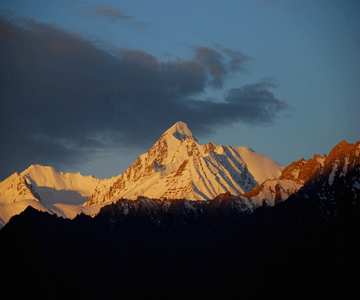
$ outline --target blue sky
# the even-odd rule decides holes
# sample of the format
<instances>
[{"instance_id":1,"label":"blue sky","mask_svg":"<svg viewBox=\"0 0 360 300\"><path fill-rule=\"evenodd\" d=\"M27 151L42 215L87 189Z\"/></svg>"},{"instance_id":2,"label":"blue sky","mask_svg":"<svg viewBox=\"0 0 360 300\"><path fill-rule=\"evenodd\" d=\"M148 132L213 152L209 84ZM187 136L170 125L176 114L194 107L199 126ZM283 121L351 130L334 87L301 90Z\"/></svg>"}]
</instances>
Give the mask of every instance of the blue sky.
<instances>
[{"instance_id":1,"label":"blue sky","mask_svg":"<svg viewBox=\"0 0 360 300\"><path fill-rule=\"evenodd\" d=\"M353 143L360 139L360 20L360 5L355 1L279 1L275 0L209 1L13 1L0 2L2 25L0 32L3 48L0 71L3 75L2 107L1 135L3 139L0 181L15 171L20 172L31 164L54 165L58 171L91 174L99 178L111 177L120 174L155 143L160 135L177 120L186 122L201 144L211 141L218 145L248 146L285 166L303 157L307 159L316 154L326 154L342 140ZM23 37L16 40L15 35Z\"/></svg>"}]
</instances>

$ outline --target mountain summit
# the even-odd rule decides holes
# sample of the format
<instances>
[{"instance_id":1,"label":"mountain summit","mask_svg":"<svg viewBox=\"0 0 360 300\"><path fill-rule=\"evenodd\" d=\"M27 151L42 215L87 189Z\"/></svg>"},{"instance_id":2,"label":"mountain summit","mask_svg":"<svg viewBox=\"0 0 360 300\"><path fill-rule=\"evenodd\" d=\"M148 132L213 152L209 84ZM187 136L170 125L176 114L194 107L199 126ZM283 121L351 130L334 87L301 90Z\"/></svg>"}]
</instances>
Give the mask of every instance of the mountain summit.
<instances>
[{"instance_id":1,"label":"mountain summit","mask_svg":"<svg viewBox=\"0 0 360 300\"><path fill-rule=\"evenodd\" d=\"M186 123L179 121L167 130L163 135L171 135L180 141L186 138L191 138L195 139L192 133L189 129Z\"/></svg>"},{"instance_id":2,"label":"mountain summit","mask_svg":"<svg viewBox=\"0 0 360 300\"><path fill-rule=\"evenodd\" d=\"M186 124L179 121L165 132L149 151L138 158L133 165L122 174L114 178L102 181L97 187L94 193L85 205L101 204L107 201L114 201L122 197L129 199L136 199L140 196L159 199L163 198L172 199L203 200L211 199L222 193L229 192L236 195L248 192L265 180L277 178L284 168L272 160L255 152L247 147L216 146L211 142L204 145L200 145Z\"/></svg>"}]
</instances>

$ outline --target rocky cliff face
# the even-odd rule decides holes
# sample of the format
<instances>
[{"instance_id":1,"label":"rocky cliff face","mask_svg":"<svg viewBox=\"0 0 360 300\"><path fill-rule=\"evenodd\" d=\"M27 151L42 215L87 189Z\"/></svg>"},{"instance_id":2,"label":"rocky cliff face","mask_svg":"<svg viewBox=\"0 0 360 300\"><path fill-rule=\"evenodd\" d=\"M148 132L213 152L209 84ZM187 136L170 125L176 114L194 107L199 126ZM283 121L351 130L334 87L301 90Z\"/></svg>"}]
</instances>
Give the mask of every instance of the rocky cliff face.
<instances>
[{"instance_id":1,"label":"rocky cliff face","mask_svg":"<svg viewBox=\"0 0 360 300\"><path fill-rule=\"evenodd\" d=\"M324 162L327 157L326 155L322 156L315 154L313 158L306 161L304 158L291 164L283 170L281 175L279 178L280 180L285 179L291 180L299 184L304 184L320 167L320 169L324 166Z\"/></svg>"},{"instance_id":2,"label":"rocky cliff face","mask_svg":"<svg viewBox=\"0 0 360 300\"><path fill-rule=\"evenodd\" d=\"M350 206L354 205L360 193L360 141L354 144L350 144L345 141L343 141L333 148L326 159L322 168L317 169L304 185L302 189L299 191L298 196L322 200L326 199L326 202L332 204L337 205L336 203L341 201L342 197L348 199Z\"/></svg>"},{"instance_id":3,"label":"rocky cliff face","mask_svg":"<svg viewBox=\"0 0 360 300\"><path fill-rule=\"evenodd\" d=\"M350 144L345 141L343 141L333 148L330 153L328 158L324 161L324 168L322 172L323 176L328 179L324 184L332 186L336 178L344 180L351 174L357 174L360 170L360 141L354 144ZM319 181L318 177L315 173L312 180ZM350 181L356 184L356 176Z\"/></svg>"}]
</instances>

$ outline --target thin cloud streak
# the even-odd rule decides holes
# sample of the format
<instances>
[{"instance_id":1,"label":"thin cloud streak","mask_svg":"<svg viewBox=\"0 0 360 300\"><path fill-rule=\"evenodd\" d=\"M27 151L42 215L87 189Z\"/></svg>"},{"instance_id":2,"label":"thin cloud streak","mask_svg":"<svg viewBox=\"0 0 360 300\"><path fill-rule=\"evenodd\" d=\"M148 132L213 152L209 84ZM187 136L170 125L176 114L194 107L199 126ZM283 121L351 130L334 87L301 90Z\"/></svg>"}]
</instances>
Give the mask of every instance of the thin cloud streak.
<instances>
[{"instance_id":1,"label":"thin cloud streak","mask_svg":"<svg viewBox=\"0 0 360 300\"><path fill-rule=\"evenodd\" d=\"M94 13L94 14L105 18L109 20L109 21L124 20L134 19L134 16L124 14L124 12L118 9L109 8L103 5L96 5L93 7Z\"/></svg>"},{"instance_id":2,"label":"thin cloud streak","mask_svg":"<svg viewBox=\"0 0 360 300\"><path fill-rule=\"evenodd\" d=\"M76 15L80 17L86 17L93 16L102 18L110 23L121 22L127 21L129 25L130 24L140 29L144 29L147 25L147 22L141 21L135 21L135 16L126 14L125 12L119 9L113 8L108 7L104 5L93 5L78 9Z\"/></svg>"},{"instance_id":3,"label":"thin cloud streak","mask_svg":"<svg viewBox=\"0 0 360 300\"><path fill-rule=\"evenodd\" d=\"M0 96L2 100L0 106L1 116L0 131L3 138L0 163L1 179L34 163L47 164L59 167L88 161L95 154L119 147L136 147L146 150L156 141L162 132L179 120L186 122L196 135L207 134L219 126L241 122L255 126L273 123L287 107L286 103L277 99L270 90L277 87L267 81L230 89L222 101L197 100L207 87L221 88L232 72L241 72L248 58L239 51L227 49L217 49L195 46L193 59L162 62L152 55L144 51L124 48L109 52L98 47L96 43L51 24L39 23L32 19L14 19L2 16L0 20L0 36L2 43L0 50Z\"/></svg>"}]
</instances>

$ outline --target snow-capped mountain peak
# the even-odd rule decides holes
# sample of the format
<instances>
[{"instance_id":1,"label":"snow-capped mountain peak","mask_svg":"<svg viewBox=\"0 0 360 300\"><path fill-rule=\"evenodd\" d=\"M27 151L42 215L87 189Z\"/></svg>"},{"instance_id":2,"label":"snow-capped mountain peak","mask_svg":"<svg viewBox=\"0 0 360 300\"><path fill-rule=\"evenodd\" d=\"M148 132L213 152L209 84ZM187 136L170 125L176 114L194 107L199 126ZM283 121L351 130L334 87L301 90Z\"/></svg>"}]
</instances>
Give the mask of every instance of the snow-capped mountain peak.
<instances>
[{"instance_id":1,"label":"snow-capped mountain peak","mask_svg":"<svg viewBox=\"0 0 360 300\"><path fill-rule=\"evenodd\" d=\"M140 156L130 168L116 178L100 183L95 192L90 198L86 205L91 205L103 203L107 201L114 201L122 197L134 200L140 196L159 199L163 198L172 199L202 200L211 199L222 193L229 191L236 195L249 191L264 180L270 178L275 178L279 176L283 168L273 160L261 155L246 147L216 146L211 142L201 146L195 138L186 123L178 122L165 132L149 151Z\"/></svg>"},{"instance_id":2,"label":"snow-capped mountain peak","mask_svg":"<svg viewBox=\"0 0 360 300\"><path fill-rule=\"evenodd\" d=\"M84 176L79 173L67 173L57 172L53 167L47 166L42 166L36 164L29 167L20 174L16 172L0 183L0 227L6 224L11 217L24 211L29 205L39 210L57 214L63 217L73 218L78 214L85 211L89 214L97 213L99 209L95 207L87 208L80 205L87 201L90 195L94 193L96 187L101 180L97 179L92 176Z\"/></svg>"},{"instance_id":3,"label":"snow-capped mountain peak","mask_svg":"<svg viewBox=\"0 0 360 300\"><path fill-rule=\"evenodd\" d=\"M171 135L180 141L186 138L192 138L195 140L196 140L192 133L189 129L186 123L179 121L167 130L163 135L163 136L167 136Z\"/></svg>"},{"instance_id":4,"label":"snow-capped mountain peak","mask_svg":"<svg viewBox=\"0 0 360 300\"><path fill-rule=\"evenodd\" d=\"M32 200L44 203L55 203L78 204L84 203L94 191L100 180L96 179L92 176L84 176L79 173L75 174L71 173L58 173L53 167L37 165L32 165L20 173L15 173L2 182L0 182L0 204L7 204L17 202L24 200Z\"/></svg>"}]
</instances>

